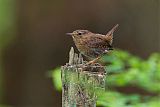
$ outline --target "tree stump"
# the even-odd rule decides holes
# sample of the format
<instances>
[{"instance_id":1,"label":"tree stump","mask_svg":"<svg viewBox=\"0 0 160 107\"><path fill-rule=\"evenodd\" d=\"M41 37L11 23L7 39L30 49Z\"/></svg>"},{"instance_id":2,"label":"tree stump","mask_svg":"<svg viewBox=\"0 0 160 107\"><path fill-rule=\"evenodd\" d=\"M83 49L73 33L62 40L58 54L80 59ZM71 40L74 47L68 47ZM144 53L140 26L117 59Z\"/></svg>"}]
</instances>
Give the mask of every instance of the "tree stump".
<instances>
[{"instance_id":1,"label":"tree stump","mask_svg":"<svg viewBox=\"0 0 160 107\"><path fill-rule=\"evenodd\" d=\"M105 90L105 81L106 73L104 67L97 63L97 64L90 65L86 65L86 61L83 61L82 55L80 53L79 55L75 53L73 47L72 47L69 54L69 63L61 67L61 71L62 87L62 107L96 107L96 98L97 100L96 90Z\"/></svg>"}]
</instances>

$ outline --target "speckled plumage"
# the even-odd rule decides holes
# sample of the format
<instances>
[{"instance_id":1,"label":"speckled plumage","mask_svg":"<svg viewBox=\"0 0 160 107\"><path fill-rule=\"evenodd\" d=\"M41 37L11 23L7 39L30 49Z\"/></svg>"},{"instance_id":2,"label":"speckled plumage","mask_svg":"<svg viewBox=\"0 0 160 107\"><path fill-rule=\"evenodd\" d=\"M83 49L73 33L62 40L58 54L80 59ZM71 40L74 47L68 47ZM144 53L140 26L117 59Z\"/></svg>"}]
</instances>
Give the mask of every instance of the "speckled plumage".
<instances>
[{"instance_id":1,"label":"speckled plumage","mask_svg":"<svg viewBox=\"0 0 160 107\"><path fill-rule=\"evenodd\" d=\"M106 53L110 50L112 50L113 33L118 26L118 24L112 28L106 35L98 34L93 33L87 30L78 30L71 32L73 33L68 33L66 34L71 35L76 46L80 53L81 53L86 56L90 58L96 58L100 56L105 53Z\"/></svg>"}]
</instances>

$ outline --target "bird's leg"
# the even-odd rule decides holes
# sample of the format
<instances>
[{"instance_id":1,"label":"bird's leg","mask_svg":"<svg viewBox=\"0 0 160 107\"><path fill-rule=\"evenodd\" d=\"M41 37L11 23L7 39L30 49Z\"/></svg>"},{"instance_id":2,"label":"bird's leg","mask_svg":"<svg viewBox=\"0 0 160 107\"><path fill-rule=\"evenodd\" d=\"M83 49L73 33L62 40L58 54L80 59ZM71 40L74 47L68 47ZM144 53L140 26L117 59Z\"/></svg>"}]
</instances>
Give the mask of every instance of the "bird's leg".
<instances>
[{"instance_id":1,"label":"bird's leg","mask_svg":"<svg viewBox=\"0 0 160 107\"><path fill-rule=\"evenodd\" d=\"M98 57L86 63L88 65L95 63L95 62L101 58L101 56L98 56Z\"/></svg>"}]
</instances>

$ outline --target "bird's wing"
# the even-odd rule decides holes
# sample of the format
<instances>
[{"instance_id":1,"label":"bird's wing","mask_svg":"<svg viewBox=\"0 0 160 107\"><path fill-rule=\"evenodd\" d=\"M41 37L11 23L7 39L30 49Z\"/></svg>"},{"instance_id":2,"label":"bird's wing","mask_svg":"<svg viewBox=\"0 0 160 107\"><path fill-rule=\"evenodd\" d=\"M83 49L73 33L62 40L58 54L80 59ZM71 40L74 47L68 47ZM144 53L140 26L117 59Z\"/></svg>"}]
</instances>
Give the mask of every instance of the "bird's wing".
<instances>
[{"instance_id":1,"label":"bird's wing","mask_svg":"<svg viewBox=\"0 0 160 107\"><path fill-rule=\"evenodd\" d=\"M99 55L104 54L102 53L106 53L107 50L108 52L109 44L102 36L98 35L99 36L94 36L90 37L89 43L88 41L87 44L89 48L93 53L94 51L94 54L98 56Z\"/></svg>"},{"instance_id":2,"label":"bird's wing","mask_svg":"<svg viewBox=\"0 0 160 107\"><path fill-rule=\"evenodd\" d=\"M108 44L108 42L100 35L94 35L96 36L92 36L89 38L89 42L87 42L88 46L88 47L93 48L97 48L106 49L106 48Z\"/></svg>"}]
</instances>

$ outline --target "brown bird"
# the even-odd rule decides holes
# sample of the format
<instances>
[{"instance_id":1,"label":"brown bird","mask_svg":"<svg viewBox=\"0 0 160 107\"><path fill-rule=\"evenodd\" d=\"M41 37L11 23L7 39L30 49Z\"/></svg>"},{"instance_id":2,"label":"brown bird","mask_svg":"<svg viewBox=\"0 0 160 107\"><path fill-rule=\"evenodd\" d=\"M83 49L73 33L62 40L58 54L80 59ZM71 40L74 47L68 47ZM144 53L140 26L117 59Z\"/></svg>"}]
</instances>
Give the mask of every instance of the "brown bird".
<instances>
[{"instance_id":1,"label":"brown bird","mask_svg":"<svg viewBox=\"0 0 160 107\"><path fill-rule=\"evenodd\" d=\"M71 35L76 46L80 53L87 57L92 58L90 59L94 59L90 61L86 64L91 64L95 62L100 58L101 58L102 55L110 51L111 50L113 50L112 45L113 37L113 33L116 29L118 26L118 24L116 25L105 35L93 33L87 30L76 30L71 33L67 33L67 35Z\"/></svg>"}]
</instances>

